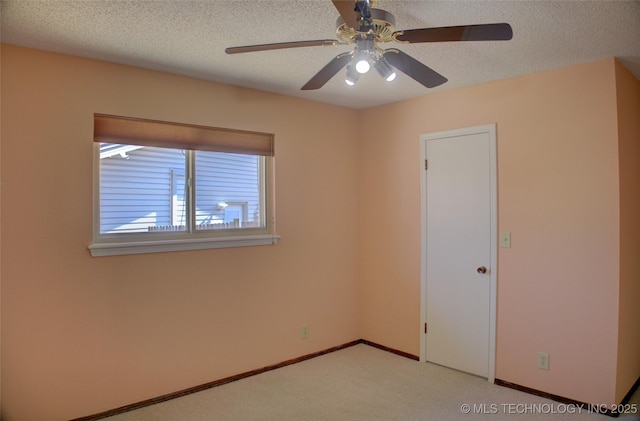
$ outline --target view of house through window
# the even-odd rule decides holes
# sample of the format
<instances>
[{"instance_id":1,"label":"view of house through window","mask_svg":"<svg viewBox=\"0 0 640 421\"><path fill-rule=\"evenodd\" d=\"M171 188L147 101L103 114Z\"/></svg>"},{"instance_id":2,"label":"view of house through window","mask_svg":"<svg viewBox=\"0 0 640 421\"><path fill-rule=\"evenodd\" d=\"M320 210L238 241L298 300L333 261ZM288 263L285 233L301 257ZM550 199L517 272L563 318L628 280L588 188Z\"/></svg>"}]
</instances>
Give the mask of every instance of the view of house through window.
<instances>
[{"instance_id":1,"label":"view of house through window","mask_svg":"<svg viewBox=\"0 0 640 421\"><path fill-rule=\"evenodd\" d=\"M274 134L102 114L94 114L94 184L93 243L88 246L92 256L100 256L210 249L215 248L275 245L279 238L275 231L274 175Z\"/></svg>"},{"instance_id":2,"label":"view of house through window","mask_svg":"<svg viewBox=\"0 0 640 421\"><path fill-rule=\"evenodd\" d=\"M100 143L99 176L100 234L160 232L199 232L209 230L233 230L243 228L265 228L264 157L258 155L203 151L108 143Z\"/></svg>"}]
</instances>

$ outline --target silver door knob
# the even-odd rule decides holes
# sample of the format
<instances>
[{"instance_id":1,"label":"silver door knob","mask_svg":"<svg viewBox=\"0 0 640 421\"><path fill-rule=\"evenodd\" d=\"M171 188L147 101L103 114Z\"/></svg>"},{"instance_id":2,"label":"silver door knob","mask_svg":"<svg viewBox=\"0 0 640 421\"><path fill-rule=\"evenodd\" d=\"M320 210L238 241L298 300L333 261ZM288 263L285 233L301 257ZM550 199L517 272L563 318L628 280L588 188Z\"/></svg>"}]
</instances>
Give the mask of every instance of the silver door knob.
<instances>
[{"instance_id":1,"label":"silver door knob","mask_svg":"<svg viewBox=\"0 0 640 421\"><path fill-rule=\"evenodd\" d=\"M477 268L477 273L482 274L486 274L487 272L487 268L485 266L481 266Z\"/></svg>"}]
</instances>

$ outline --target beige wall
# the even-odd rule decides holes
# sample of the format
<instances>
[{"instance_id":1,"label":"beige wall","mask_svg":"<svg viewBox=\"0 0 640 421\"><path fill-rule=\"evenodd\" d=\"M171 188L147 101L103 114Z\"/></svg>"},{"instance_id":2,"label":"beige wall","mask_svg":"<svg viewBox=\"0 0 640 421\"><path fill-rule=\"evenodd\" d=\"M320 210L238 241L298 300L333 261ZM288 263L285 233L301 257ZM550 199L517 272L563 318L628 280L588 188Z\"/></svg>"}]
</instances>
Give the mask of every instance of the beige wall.
<instances>
[{"instance_id":1,"label":"beige wall","mask_svg":"<svg viewBox=\"0 0 640 421\"><path fill-rule=\"evenodd\" d=\"M3 45L2 78L2 251L3 419L10 421L59 420L92 414L297 357L359 338L355 232L357 213L355 111L321 104L129 67ZM92 258L87 249L92 237L92 137L94 112L276 133L277 230L282 237L277 246ZM300 339L300 326L309 324L310 338Z\"/></svg>"},{"instance_id":2,"label":"beige wall","mask_svg":"<svg viewBox=\"0 0 640 421\"><path fill-rule=\"evenodd\" d=\"M620 272L618 354L616 400L621 401L637 379L640 372L640 202L640 82L620 64L616 62L616 68L619 150L620 192Z\"/></svg>"},{"instance_id":3,"label":"beige wall","mask_svg":"<svg viewBox=\"0 0 640 421\"><path fill-rule=\"evenodd\" d=\"M114 408L362 338L418 355L420 345L420 189L419 134L496 122L498 143L499 230L512 232L512 249L500 249L498 275L497 378L592 404L615 402L640 372L637 366L638 339L624 340L621 335L637 331L638 311L624 294L637 294L637 235L620 234L620 228L639 229L631 214L636 215L637 163L622 154L637 147L637 100L625 94L627 86L639 86L613 59L437 94L372 109L357 111L276 95L118 65L2 45L2 366L3 420L64 420ZM96 112L268 132L276 134L276 192L279 241L278 246L95 258L85 249L91 240L92 170L92 114ZM536 369L536 352L549 351L551 368L547 373ZM310 325L310 339L299 339L301 324Z\"/></svg>"},{"instance_id":4,"label":"beige wall","mask_svg":"<svg viewBox=\"0 0 640 421\"><path fill-rule=\"evenodd\" d=\"M413 100L366 110L362 114L360 182L360 243L363 337L417 355L420 341L420 170L419 136L425 133L497 122L499 230L512 232L512 249L499 249L497 320L496 378L573 399L594 403L614 402L617 349L619 225L618 162L614 60L606 60L423 97ZM537 352L550 352L550 371L537 370Z\"/></svg>"}]
</instances>

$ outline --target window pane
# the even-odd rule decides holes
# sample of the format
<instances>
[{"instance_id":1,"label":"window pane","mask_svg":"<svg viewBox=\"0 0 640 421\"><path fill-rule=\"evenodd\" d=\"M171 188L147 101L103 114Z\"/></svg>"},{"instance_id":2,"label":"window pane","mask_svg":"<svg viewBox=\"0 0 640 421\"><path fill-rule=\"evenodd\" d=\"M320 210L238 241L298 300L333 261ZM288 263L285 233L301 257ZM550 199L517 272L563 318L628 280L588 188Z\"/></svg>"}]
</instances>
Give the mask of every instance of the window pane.
<instances>
[{"instance_id":1,"label":"window pane","mask_svg":"<svg viewBox=\"0 0 640 421\"><path fill-rule=\"evenodd\" d=\"M100 233L113 233L163 231L186 231L185 178L185 154L184 150L163 148L100 143Z\"/></svg>"},{"instance_id":2,"label":"window pane","mask_svg":"<svg viewBox=\"0 0 640 421\"><path fill-rule=\"evenodd\" d=\"M195 166L196 230L223 229L264 227L262 181L262 172L261 157L254 155L222 153L216 152L196 151Z\"/></svg>"}]
</instances>

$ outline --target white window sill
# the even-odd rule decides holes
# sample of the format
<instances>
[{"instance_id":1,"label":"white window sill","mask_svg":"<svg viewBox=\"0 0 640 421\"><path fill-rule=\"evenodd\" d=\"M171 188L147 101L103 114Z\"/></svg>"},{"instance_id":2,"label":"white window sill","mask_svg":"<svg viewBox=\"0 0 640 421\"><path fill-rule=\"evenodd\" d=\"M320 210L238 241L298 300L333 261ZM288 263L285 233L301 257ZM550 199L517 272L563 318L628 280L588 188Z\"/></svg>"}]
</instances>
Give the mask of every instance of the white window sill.
<instances>
[{"instance_id":1,"label":"white window sill","mask_svg":"<svg viewBox=\"0 0 640 421\"><path fill-rule=\"evenodd\" d=\"M209 238L182 239L128 242L96 243L89 245L90 252L93 257L135 254L180 251L237 247L252 246L275 245L281 236L267 234L265 235L258 235L231 237Z\"/></svg>"}]
</instances>

